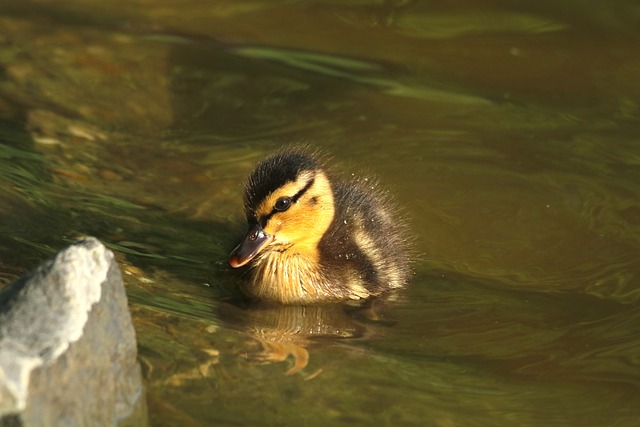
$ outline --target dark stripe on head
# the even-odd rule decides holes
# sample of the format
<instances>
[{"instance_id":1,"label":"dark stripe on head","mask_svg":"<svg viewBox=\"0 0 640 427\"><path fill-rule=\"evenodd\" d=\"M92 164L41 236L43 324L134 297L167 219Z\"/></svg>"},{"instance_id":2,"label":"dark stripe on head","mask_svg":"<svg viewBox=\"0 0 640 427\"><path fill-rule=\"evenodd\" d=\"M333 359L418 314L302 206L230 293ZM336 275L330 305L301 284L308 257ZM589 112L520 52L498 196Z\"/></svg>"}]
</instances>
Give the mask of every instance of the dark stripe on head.
<instances>
[{"instance_id":1,"label":"dark stripe on head","mask_svg":"<svg viewBox=\"0 0 640 427\"><path fill-rule=\"evenodd\" d=\"M292 203L296 203L298 199L304 195L314 183L315 181L315 177L311 179L310 179L301 190L296 193L292 198Z\"/></svg>"},{"instance_id":2,"label":"dark stripe on head","mask_svg":"<svg viewBox=\"0 0 640 427\"><path fill-rule=\"evenodd\" d=\"M307 182L304 187L295 194L291 198L292 203L296 203L309 189L315 181L315 177ZM268 221L277 211L274 207L270 212L270 213L261 219L260 222L264 228Z\"/></svg>"},{"instance_id":3,"label":"dark stripe on head","mask_svg":"<svg viewBox=\"0 0 640 427\"><path fill-rule=\"evenodd\" d=\"M297 177L304 171L317 169L318 165L316 161L313 157L301 150L291 150L278 153L260 162L250 175L246 185L245 198L245 209L248 216L255 212L258 206L273 192L287 183L296 181Z\"/></svg>"}]
</instances>

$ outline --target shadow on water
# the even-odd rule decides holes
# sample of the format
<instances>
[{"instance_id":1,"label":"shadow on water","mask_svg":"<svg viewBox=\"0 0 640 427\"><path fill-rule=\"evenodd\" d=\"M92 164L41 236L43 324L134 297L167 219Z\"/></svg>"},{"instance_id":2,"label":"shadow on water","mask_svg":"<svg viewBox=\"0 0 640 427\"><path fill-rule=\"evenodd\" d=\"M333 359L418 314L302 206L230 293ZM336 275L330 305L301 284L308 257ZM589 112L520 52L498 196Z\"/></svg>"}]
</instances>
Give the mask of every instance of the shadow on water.
<instances>
[{"instance_id":1,"label":"shadow on water","mask_svg":"<svg viewBox=\"0 0 640 427\"><path fill-rule=\"evenodd\" d=\"M170 57L174 120L174 130L184 132L192 141L199 136L204 144L226 144L228 148L236 144L247 144L252 146L254 155L268 147L272 150L284 144L307 139L310 132L322 129L329 132L327 118L318 114L318 105L337 108L345 95L356 90L349 80L358 74L350 74L349 69L362 67L377 70L375 65L364 62L296 51L270 49L266 47L224 45L215 40L202 37L175 36L176 47L172 51ZM315 72L309 73L309 67Z\"/></svg>"},{"instance_id":2,"label":"shadow on water","mask_svg":"<svg viewBox=\"0 0 640 427\"><path fill-rule=\"evenodd\" d=\"M7 284L37 265L57 251L63 245L53 236L66 234L60 229L63 221L50 222L49 218L58 216L59 219L69 214L66 210L46 202L46 187L52 180L50 169L43 156L34 149L34 143L26 128L25 110L19 106L13 105L4 110L0 120L0 183L0 260L0 268L1 285Z\"/></svg>"}]
</instances>

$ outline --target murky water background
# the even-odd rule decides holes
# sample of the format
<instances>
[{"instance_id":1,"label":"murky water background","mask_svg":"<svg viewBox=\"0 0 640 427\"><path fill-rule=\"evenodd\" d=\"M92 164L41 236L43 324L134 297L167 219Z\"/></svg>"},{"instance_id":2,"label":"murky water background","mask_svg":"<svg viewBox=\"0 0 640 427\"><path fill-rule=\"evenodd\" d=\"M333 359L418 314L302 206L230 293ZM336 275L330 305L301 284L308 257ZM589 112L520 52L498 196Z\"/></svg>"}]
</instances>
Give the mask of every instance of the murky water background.
<instances>
[{"instance_id":1,"label":"murky water background","mask_svg":"<svg viewBox=\"0 0 640 427\"><path fill-rule=\"evenodd\" d=\"M523 5L507 2L318 1L138 1L5 1L0 9L0 284L5 285L78 236L95 235L116 251L125 275L146 379L151 423L157 426L254 425L639 426L640 420L640 7L634 2L541 1ZM420 256L412 286L376 309L375 317L352 307L296 308L245 307L232 302L237 275L226 266L226 257L242 230L241 196L243 179L256 161L282 144L300 141L323 147L349 173L371 172L393 191L411 219ZM290 349L307 348L311 358L300 374L283 375L294 362L258 364L252 358L265 341Z\"/></svg>"}]
</instances>

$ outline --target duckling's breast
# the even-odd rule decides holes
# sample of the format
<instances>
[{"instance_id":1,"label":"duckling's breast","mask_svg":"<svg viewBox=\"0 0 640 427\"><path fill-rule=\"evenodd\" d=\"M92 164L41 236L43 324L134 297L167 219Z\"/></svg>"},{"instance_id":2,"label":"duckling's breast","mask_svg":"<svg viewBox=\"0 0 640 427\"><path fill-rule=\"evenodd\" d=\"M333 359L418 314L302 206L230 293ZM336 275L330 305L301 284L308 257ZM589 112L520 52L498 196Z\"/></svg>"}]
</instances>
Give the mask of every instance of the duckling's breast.
<instances>
[{"instance_id":1,"label":"duckling's breast","mask_svg":"<svg viewBox=\"0 0 640 427\"><path fill-rule=\"evenodd\" d=\"M245 285L245 293L257 299L285 304L308 304L336 300L340 300L348 298L344 289L340 286L331 282L317 261L296 252L294 248L283 251L270 251L263 254L255 261L253 269L253 278L249 284Z\"/></svg>"}]
</instances>

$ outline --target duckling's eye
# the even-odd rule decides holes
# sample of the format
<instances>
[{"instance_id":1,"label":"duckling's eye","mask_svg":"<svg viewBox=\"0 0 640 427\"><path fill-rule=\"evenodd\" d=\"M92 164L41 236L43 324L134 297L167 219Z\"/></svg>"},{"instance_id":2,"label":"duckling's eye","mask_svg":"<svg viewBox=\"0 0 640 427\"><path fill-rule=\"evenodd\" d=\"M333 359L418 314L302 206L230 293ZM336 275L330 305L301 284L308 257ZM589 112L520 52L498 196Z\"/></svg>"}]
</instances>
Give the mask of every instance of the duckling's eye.
<instances>
[{"instance_id":1,"label":"duckling's eye","mask_svg":"<svg viewBox=\"0 0 640 427\"><path fill-rule=\"evenodd\" d=\"M291 205L292 201L291 197L286 196L278 199L276 201L274 205L274 209L277 211L282 212L288 210Z\"/></svg>"}]
</instances>

